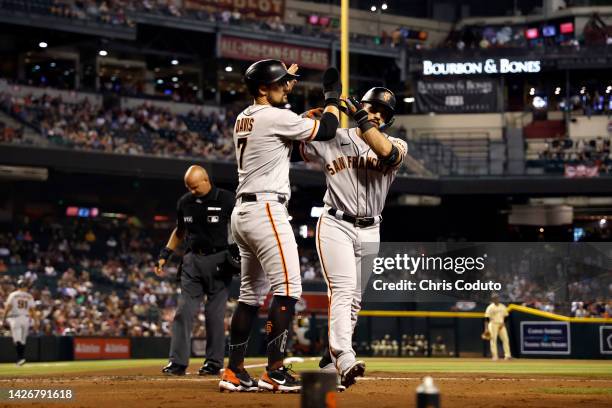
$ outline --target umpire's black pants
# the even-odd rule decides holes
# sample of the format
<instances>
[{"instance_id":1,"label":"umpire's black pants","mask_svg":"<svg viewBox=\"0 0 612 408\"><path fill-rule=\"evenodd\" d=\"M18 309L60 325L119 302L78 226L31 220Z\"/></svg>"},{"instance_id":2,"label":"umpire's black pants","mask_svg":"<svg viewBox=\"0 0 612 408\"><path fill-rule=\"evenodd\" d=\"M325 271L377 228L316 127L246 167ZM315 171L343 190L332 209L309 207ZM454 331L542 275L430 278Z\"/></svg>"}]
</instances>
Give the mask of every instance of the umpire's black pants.
<instances>
[{"instance_id":1,"label":"umpire's black pants","mask_svg":"<svg viewBox=\"0 0 612 408\"><path fill-rule=\"evenodd\" d=\"M207 298L205 308L206 350L206 359L222 367L225 347L225 335L224 320L228 295L228 288L231 281L231 275L223 271L222 265L227 254L223 251L217 254L207 255L200 255L189 252L183 258L183 262L181 278L181 293L179 297L178 304L172 327L172 335L169 360L173 363L188 366L191 352L191 338L193 327L193 320L205 294Z\"/></svg>"}]
</instances>

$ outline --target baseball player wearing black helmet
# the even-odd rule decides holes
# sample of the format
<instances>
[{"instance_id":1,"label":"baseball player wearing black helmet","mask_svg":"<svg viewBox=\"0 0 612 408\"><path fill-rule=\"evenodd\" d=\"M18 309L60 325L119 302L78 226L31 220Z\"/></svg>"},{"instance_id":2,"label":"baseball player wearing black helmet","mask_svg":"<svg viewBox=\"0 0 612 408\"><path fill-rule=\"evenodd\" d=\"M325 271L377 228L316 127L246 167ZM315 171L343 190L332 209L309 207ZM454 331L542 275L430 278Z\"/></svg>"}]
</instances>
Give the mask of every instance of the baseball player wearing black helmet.
<instances>
[{"instance_id":1,"label":"baseball player wearing black helmet","mask_svg":"<svg viewBox=\"0 0 612 408\"><path fill-rule=\"evenodd\" d=\"M389 89L382 87L374 87L366 92L361 99L361 104L369 104L370 106L368 110L372 113L374 111L380 111L384 121L378 130L383 131L391 127L394 122L394 118L396 101L395 95Z\"/></svg>"},{"instance_id":2,"label":"baseball player wearing black helmet","mask_svg":"<svg viewBox=\"0 0 612 408\"><path fill-rule=\"evenodd\" d=\"M269 59L255 62L245 72L244 81L254 99L253 103L238 115L233 135L236 151L239 184L236 192L237 202L231 217L232 233L239 248L241 259L241 281L239 302L231 321L228 365L219 384L220 391L241 392L263 390L277 392L300 392L301 384L283 364L289 330L295 311L295 304L301 296L301 279L297 246L286 208L291 192L289 181L289 165L293 141L332 140L335 136L339 121L339 109L341 85L338 71L334 68L327 69L322 77L325 107L320 120L301 117L285 108L287 97L297 80L297 65L291 65L288 69L282 61ZM268 365L257 384L244 369L244 359L251 331L259 309L269 292L273 293L266 324Z\"/></svg>"},{"instance_id":3,"label":"baseball player wearing black helmet","mask_svg":"<svg viewBox=\"0 0 612 408\"><path fill-rule=\"evenodd\" d=\"M407 154L406 141L388 135L382 130L392 125L395 109L395 97L389 89L376 87L369 90L359 102L354 98L345 98L346 111L357 123L357 128L339 129L335 140L299 145L304 161L320 164L326 176L327 191L323 199L325 209L317 224L315 241L323 274L328 286L329 304L329 347L320 362L320 367L326 371L337 372L340 378L339 391L355 384L356 378L365 375L365 362L356 358L356 354L352 347L352 337L361 305L361 262L363 257L376 253L380 237L379 233L382 212L388 192Z\"/></svg>"}]
</instances>

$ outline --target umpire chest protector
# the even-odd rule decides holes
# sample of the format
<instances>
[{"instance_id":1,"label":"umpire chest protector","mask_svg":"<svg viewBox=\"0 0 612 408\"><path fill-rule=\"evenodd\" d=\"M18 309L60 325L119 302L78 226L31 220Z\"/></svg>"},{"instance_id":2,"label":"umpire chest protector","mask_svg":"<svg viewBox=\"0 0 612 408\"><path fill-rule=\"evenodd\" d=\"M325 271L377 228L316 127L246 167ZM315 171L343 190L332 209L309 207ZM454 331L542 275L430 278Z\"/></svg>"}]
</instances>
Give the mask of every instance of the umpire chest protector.
<instances>
[{"instance_id":1,"label":"umpire chest protector","mask_svg":"<svg viewBox=\"0 0 612 408\"><path fill-rule=\"evenodd\" d=\"M177 205L177 229L185 232L185 241L189 250L195 252L212 253L227 247L228 239L228 227L234 203L234 195L230 192L213 186L209 193L203 196L196 196L190 193L185 194L179 201Z\"/></svg>"}]
</instances>

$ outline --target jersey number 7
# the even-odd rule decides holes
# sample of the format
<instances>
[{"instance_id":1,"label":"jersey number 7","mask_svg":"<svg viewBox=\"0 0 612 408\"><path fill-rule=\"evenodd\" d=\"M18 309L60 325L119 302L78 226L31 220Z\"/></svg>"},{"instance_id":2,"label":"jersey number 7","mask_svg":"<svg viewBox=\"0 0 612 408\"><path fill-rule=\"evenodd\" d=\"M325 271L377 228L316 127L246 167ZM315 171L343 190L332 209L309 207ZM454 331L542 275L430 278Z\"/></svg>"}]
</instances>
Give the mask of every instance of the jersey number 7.
<instances>
[{"instance_id":1,"label":"jersey number 7","mask_svg":"<svg viewBox=\"0 0 612 408\"><path fill-rule=\"evenodd\" d=\"M239 169L242 170L243 166L243 159L245 147L246 147L248 138L244 137L245 138L239 138L237 141L237 148L239 151Z\"/></svg>"}]
</instances>

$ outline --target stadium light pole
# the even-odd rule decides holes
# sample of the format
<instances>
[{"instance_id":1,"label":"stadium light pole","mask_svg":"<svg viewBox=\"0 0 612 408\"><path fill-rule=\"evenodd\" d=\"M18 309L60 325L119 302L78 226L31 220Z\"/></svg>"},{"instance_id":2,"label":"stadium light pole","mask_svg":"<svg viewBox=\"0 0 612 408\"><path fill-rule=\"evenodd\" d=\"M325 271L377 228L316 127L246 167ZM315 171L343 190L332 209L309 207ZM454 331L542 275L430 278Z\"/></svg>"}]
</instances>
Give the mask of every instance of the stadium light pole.
<instances>
[{"instance_id":1,"label":"stadium light pole","mask_svg":"<svg viewBox=\"0 0 612 408\"><path fill-rule=\"evenodd\" d=\"M349 84L349 0L341 0L341 70L342 92L343 95L348 96L350 87ZM345 115L341 115L341 124L342 128L348 128L348 117Z\"/></svg>"}]
</instances>

